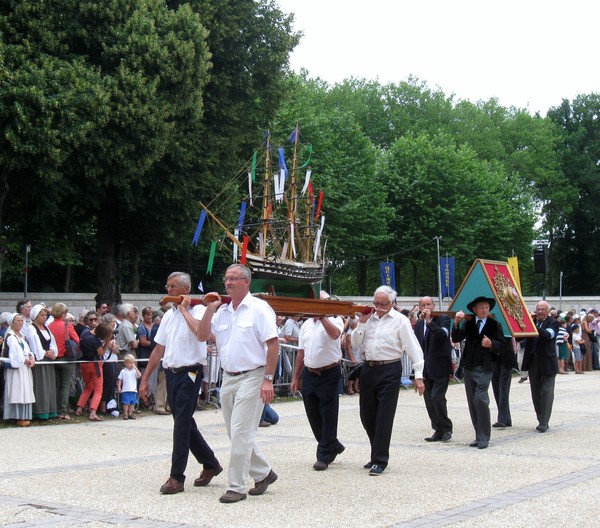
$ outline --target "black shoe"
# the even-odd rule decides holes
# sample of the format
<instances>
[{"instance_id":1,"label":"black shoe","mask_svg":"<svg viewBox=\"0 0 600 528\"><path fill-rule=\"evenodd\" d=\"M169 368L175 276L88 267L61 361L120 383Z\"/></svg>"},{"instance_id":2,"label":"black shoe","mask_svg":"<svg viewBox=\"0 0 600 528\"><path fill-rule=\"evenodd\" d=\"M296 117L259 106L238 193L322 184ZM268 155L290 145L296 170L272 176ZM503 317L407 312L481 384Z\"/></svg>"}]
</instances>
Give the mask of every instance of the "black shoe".
<instances>
[{"instance_id":1,"label":"black shoe","mask_svg":"<svg viewBox=\"0 0 600 528\"><path fill-rule=\"evenodd\" d=\"M472 442L469 445L469 447L477 447L479 446L479 442L476 440Z\"/></svg>"},{"instance_id":2,"label":"black shoe","mask_svg":"<svg viewBox=\"0 0 600 528\"><path fill-rule=\"evenodd\" d=\"M314 464L313 467L316 471L322 471L327 470L328 466L328 464L322 461L317 460Z\"/></svg>"},{"instance_id":3,"label":"black shoe","mask_svg":"<svg viewBox=\"0 0 600 528\"><path fill-rule=\"evenodd\" d=\"M342 454L345 450L345 446L344 446L340 444L340 446L331 459L332 460L328 463L332 463L335 460L338 455Z\"/></svg>"},{"instance_id":4,"label":"black shoe","mask_svg":"<svg viewBox=\"0 0 600 528\"><path fill-rule=\"evenodd\" d=\"M541 433L545 433L548 429L548 426L538 425L536 428L537 431Z\"/></svg>"},{"instance_id":5,"label":"black shoe","mask_svg":"<svg viewBox=\"0 0 600 528\"><path fill-rule=\"evenodd\" d=\"M369 469L373 466L372 462L369 462L362 467L365 469Z\"/></svg>"},{"instance_id":6,"label":"black shoe","mask_svg":"<svg viewBox=\"0 0 600 528\"><path fill-rule=\"evenodd\" d=\"M443 435L437 432L432 435L432 436L424 438L425 441L428 442L437 442L442 440L442 437Z\"/></svg>"},{"instance_id":7,"label":"black shoe","mask_svg":"<svg viewBox=\"0 0 600 528\"><path fill-rule=\"evenodd\" d=\"M504 429L507 427L506 424L499 422L497 422L492 425L493 428Z\"/></svg>"},{"instance_id":8,"label":"black shoe","mask_svg":"<svg viewBox=\"0 0 600 528\"><path fill-rule=\"evenodd\" d=\"M479 442L477 447L479 448L477 449L486 449L488 447L489 443L487 442Z\"/></svg>"},{"instance_id":9,"label":"black shoe","mask_svg":"<svg viewBox=\"0 0 600 528\"><path fill-rule=\"evenodd\" d=\"M452 433L447 431L443 433L441 440L443 442L448 442L452 437Z\"/></svg>"},{"instance_id":10,"label":"black shoe","mask_svg":"<svg viewBox=\"0 0 600 528\"><path fill-rule=\"evenodd\" d=\"M372 476L378 476L382 474L384 470L385 469L378 465L372 465L369 471L369 475Z\"/></svg>"}]
</instances>

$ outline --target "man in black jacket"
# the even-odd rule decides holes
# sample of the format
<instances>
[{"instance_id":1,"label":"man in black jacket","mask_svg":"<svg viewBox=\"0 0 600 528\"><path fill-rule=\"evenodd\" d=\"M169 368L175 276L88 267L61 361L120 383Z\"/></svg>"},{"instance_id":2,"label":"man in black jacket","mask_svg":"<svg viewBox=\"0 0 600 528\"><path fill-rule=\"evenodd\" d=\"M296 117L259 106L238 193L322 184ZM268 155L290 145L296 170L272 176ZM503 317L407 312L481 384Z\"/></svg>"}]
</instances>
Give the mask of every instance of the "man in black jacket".
<instances>
[{"instance_id":1,"label":"man in black jacket","mask_svg":"<svg viewBox=\"0 0 600 528\"><path fill-rule=\"evenodd\" d=\"M452 347L449 337L451 321L447 315L432 316L435 306L432 298L427 296L421 298L419 302L419 318L415 326L414 331L424 354L424 370L423 374L425 387L424 397L427 411L430 418L432 427L436 432L431 436L424 439L428 442L434 442L439 441L446 442L451 439L453 425L448 416L446 394L452 370Z\"/></svg>"},{"instance_id":2,"label":"man in black jacket","mask_svg":"<svg viewBox=\"0 0 600 528\"><path fill-rule=\"evenodd\" d=\"M549 315L550 307L546 301L539 301L536 306L536 324L538 331L538 336L534 338L527 338L523 362L523 368L529 371L530 384L533 403L539 424L535 429L542 434L548 430L548 425L552 410L554 395L555 379L558 372L558 361L556 351L556 339L559 327L558 321Z\"/></svg>"},{"instance_id":3,"label":"man in black jacket","mask_svg":"<svg viewBox=\"0 0 600 528\"><path fill-rule=\"evenodd\" d=\"M477 438L469 446L484 449L488 447L491 434L491 422L489 405L490 401L488 392L493 370L493 365L497 356L506 345L501 325L488 315L495 305L495 299L481 296L468 303L467 308L476 315L460 326L465 316L464 311L456 312L452 334L452 341L456 343L465 340L461 362L464 372L464 381L468 405L472 422Z\"/></svg>"}]
</instances>

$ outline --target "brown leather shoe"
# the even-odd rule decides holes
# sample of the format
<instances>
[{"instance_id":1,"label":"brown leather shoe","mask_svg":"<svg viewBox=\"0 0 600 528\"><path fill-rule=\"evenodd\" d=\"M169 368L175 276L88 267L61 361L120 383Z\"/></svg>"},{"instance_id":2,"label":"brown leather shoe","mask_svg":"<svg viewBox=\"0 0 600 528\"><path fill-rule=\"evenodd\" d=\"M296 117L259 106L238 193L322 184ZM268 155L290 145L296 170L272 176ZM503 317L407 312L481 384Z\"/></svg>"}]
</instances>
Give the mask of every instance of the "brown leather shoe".
<instances>
[{"instance_id":1,"label":"brown leather shoe","mask_svg":"<svg viewBox=\"0 0 600 528\"><path fill-rule=\"evenodd\" d=\"M246 494L239 493L232 490L227 490L227 492L220 497L219 500L222 503L233 503L241 501L247 498Z\"/></svg>"},{"instance_id":2,"label":"brown leather shoe","mask_svg":"<svg viewBox=\"0 0 600 528\"><path fill-rule=\"evenodd\" d=\"M184 491L184 483L177 480L171 477L168 478L165 484L161 486L160 491L163 494L174 494L179 493Z\"/></svg>"},{"instance_id":3,"label":"brown leather shoe","mask_svg":"<svg viewBox=\"0 0 600 528\"><path fill-rule=\"evenodd\" d=\"M215 476L219 475L223 470L223 469L220 465L215 468L203 469L199 477L194 482L194 486L199 487L207 486Z\"/></svg>"},{"instance_id":4,"label":"brown leather shoe","mask_svg":"<svg viewBox=\"0 0 600 528\"><path fill-rule=\"evenodd\" d=\"M256 482L254 487L250 489L248 493L254 496L263 494L267 490L268 486L272 484L276 481L278 477L276 473L272 469L267 476L262 481Z\"/></svg>"},{"instance_id":5,"label":"brown leather shoe","mask_svg":"<svg viewBox=\"0 0 600 528\"><path fill-rule=\"evenodd\" d=\"M322 461L317 460L314 464L312 468L318 471L322 471L327 470L328 466L328 464Z\"/></svg>"}]
</instances>

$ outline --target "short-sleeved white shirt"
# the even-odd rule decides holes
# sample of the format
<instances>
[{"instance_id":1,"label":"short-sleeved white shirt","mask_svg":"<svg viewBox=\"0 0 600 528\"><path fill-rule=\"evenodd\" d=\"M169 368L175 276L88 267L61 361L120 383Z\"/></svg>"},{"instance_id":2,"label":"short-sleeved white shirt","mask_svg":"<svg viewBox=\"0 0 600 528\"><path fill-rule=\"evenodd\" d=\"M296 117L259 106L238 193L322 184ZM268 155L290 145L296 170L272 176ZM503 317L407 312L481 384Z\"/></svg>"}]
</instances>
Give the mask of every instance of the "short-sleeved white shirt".
<instances>
[{"instance_id":1,"label":"short-sleeved white shirt","mask_svg":"<svg viewBox=\"0 0 600 528\"><path fill-rule=\"evenodd\" d=\"M165 347L163 358L163 368L178 368L200 364L207 365L207 352L206 343L199 341L195 334L189 328L179 308L174 306L165 315L162 319L155 338L155 342ZM188 311L194 319L201 320L206 309L203 305L198 305L193 307L189 307Z\"/></svg>"},{"instance_id":2,"label":"short-sleeved white shirt","mask_svg":"<svg viewBox=\"0 0 600 528\"><path fill-rule=\"evenodd\" d=\"M320 368L337 362L341 360L342 355L340 338L331 340L321 322L310 317L302 326L300 330L298 348L304 350L304 366L311 368ZM344 323L340 317L331 317L327 318L340 330L340 336L343 331Z\"/></svg>"},{"instance_id":3,"label":"short-sleeved white shirt","mask_svg":"<svg viewBox=\"0 0 600 528\"><path fill-rule=\"evenodd\" d=\"M239 305L235 311L232 303L220 306L211 321L212 329L223 369L228 372L238 372L252 370L266 365L267 348L266 341L278 337L275 314L272 308L263 300L257 298L248 293Z\"/></svg>"},{"instance_id":4,"label":"short-sleeved white shirt","mask_svg":"<svg viewBox=\"0 0 600 528\"><path fill-rule=\"evenodd\" d=\"M122 392L137 392L137 373L135 369L128 370L125 366L118 375L118 379L122 382L121 388Z\"/></svg>"}]
</instances>

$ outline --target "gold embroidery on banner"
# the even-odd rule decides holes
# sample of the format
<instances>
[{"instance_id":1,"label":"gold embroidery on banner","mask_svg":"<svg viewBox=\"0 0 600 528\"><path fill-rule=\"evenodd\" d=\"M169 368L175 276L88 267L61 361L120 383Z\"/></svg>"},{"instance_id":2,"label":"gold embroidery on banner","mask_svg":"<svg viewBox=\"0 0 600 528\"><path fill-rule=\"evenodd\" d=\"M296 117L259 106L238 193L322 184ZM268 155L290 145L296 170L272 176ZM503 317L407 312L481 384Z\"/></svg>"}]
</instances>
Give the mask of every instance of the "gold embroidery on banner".
<instances>
[{"instance_id":1,"label":"gold embroidery on banner","mask_svg":"<svg viewBox=\"0 0 600 528\"><path fill-rule=\"evenodd\" d=\"M494 266L495 275L493 279L498 298L505 310L514 320L516 320L522 330L525 330L526 326L524 320L522 307L517 290L515 288L510 282L508 278L501 274L496 264Z\"/></svg>"}]
</instances>

